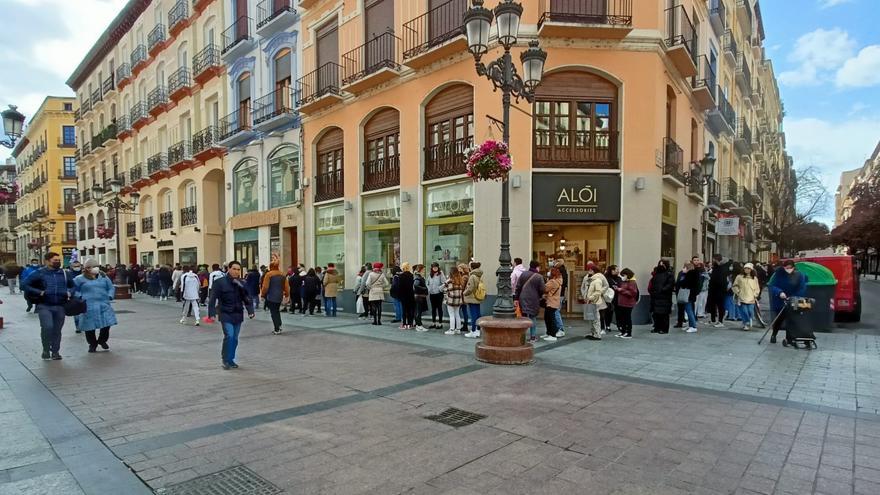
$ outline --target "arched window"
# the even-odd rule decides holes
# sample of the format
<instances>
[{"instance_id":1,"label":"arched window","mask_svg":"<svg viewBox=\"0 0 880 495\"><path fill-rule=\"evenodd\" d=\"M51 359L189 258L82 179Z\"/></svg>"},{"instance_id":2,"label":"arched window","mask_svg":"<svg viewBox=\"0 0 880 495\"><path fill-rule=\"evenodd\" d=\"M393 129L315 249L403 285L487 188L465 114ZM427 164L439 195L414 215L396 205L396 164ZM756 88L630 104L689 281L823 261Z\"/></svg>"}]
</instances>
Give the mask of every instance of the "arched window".
<instances>
[{"instance_id":1,"label":"arched window","mask_svg":"<svg viewBox=\"0 0 880 495\"><path fill-rule=\"evenodd\" d=\"M245 213L257 210L258 202L257 161L252 159L248 159L236 165L233 171L234 209L234 214L238 214Z\"/></svg>"},{"instance_id":2,"label":"arched window","mask_svg":"<svg viewBox=\"0 0 880 495\"><path fill-rule=\"evenodd\" d=\"M180 44L177 51L178 67L180 68L184 68L188 67L189 63L188 58L188 46L185 41Z\"/></svg>"},{"instance_id":3,"label":"arched window","mask_svg":"<svg viewBox=\"0 0 880 495\"><path fill-rule=\"evenodd\" d=\"M95 236L95 222L93 214L89 214L87 218L87 239L93 239Z\"/></svg>"},{"instance_id":4,"label":"arched window","mask_svg":"<svg viewBox=\"0 0 880 495\"><path fill-rule=\"evenodd\" d=\"M157 66L156 71L156 86L159 87L164 86L166 83L165 70L165 66L164 62L160 62Z\"/></svg>"},{"instance_id":5,"label":"arched window","mask_svg":"<svg viewBox=\"0 0 880 495\"><path fill-rule=\"evenodd\" d=\"M197 206L197 190L195 182L189 181L184 185L183 192L183 206L187 208Z\"/></svg>"},{"instance_id":6,"label":"arched window","mask_svg":"<svg viewBox=\"0 0 880 495\"><path fill-rule=\"evenodd\" d=\"M299 149L295 146L285 146L278 149L271 154L268 161L269 165L269 186L270 190L269 201L269 207L274 208L290 204L295 201L296 191L299 187Z\"/></svg>"},{"instance_id":7,"label":"arched window","mask_svg":"<svg viewBox=\"0 0 880 495\"><path fill-rule=\"evenodd\" d=\"M97 227L103 227L106 225L105 214L103 210L99 210L97 216L96 223L97 221Z\"/></svg>"}]
</instances>

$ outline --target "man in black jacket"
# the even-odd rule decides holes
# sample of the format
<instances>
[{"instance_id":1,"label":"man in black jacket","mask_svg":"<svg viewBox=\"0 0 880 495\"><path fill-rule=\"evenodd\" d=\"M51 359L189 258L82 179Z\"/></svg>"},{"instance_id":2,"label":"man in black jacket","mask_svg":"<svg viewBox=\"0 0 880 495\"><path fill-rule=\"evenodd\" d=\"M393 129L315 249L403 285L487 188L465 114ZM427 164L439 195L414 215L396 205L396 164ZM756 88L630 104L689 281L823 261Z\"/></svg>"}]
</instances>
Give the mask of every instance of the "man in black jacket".
<instances>
[{"instance_id":1,"label":"man in black jacket","mask_svg":"<svg viewBox=\"0 0 880 495\"><path fill-rule=\"evenodd\" d=\"M227 265L228 271L226 276L220 277L215 281L210 294L209 311L214 310L219 303L220 314L219 318L224 334L221 350L222 367L227 370L231 368L235 369L239 367L235 361L239 335L243 319L243 312L246 311L249 318L254 319L253 301L248 295L245 287L241 280L241 264L236 261L232 261Z\"/></svg>"},{"instance_id":2,"label":"man in black jacket","mask_svg":"<svg viewBox=\"0 0 880 495\"><path fill-rule=\"evenodd\" d=\"M729 276L731 271L732 261L730 260L724 261L723 257L719 254L713 255L713 267L710 276L707 302L707 306L710 312L712 324L717 328L723 327L726 310L725 306L725 302L730 286Z\"/></svg>"}]
</instances>

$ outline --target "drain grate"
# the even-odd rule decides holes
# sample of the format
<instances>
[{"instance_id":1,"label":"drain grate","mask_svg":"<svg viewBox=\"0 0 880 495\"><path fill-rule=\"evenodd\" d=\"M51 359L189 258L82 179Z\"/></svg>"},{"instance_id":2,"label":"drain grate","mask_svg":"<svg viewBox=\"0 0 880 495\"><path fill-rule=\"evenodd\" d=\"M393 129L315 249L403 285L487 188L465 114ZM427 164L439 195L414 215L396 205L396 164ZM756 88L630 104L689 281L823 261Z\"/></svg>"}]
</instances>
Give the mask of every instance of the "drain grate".
<instances>
[{"instance_id":1,"label":"drain grate","mask_svg":"<svg viewBox=\"0 0 880 495\"><path fill-rule=\"evenodd\" d=\"M135 313L135 311L131 310L115 310L115 314L128 314Z\"/></svg>"},{"instance_id":2,"label":"drain grate","mask_svg":"<svg viewBox=\"0 0 880 495\"><path fill-rule=\"evenodd\" d=\"M173 485L156 491L159 495L270 495L280 493L281 490L246 467L242 466L236 466L218 472Z\"/></svg>"},{"instance_id":3,"label":"drain grate","mask_svg":"<svg viewBox=\"0 0 880 495\"><path fill-rule=\"evenodd\" d=\"M422 357L433 358L447 355L449 353L442 350L434 349L428 349L421 351L412 353L412 355L420 356Z\"/></svg>"},{"instance_id":4,"label":"drain grate","mask_svg":"<svg viewBox=\"0 0 880 495\"><path fill-rule=\"evenodd\" d=\"M473 424L487 417L487 416L454 408L449 408L437 415L426 416L427 419L451 426L457 428Z\"/></svg>"}]
</instances>

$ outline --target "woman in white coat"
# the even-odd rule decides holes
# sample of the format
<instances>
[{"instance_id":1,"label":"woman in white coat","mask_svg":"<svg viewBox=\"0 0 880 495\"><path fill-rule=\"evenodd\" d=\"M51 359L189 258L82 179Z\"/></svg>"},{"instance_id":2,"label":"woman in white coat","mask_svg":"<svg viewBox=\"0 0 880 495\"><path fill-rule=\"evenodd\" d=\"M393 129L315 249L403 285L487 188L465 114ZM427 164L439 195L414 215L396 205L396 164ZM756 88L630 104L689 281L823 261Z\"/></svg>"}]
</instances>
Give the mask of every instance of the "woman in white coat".
<instances>
[{"instance_id":1,"label":"woman in white coat","mask_svg":"<svg viewBox=\"0 0 880 495\"><path fill-rule=\"evenodd\" d=\"M200 322L199 315L199 295L201 284L198 275L195 274L191 267L184 268L185 273L180 277L180 287L182 296L184 301L183 304L182 316L180 320L180 324L185 324L187 317L191 311L195 319L195 326L199 326Z\"/></svg>"}]
</instances>

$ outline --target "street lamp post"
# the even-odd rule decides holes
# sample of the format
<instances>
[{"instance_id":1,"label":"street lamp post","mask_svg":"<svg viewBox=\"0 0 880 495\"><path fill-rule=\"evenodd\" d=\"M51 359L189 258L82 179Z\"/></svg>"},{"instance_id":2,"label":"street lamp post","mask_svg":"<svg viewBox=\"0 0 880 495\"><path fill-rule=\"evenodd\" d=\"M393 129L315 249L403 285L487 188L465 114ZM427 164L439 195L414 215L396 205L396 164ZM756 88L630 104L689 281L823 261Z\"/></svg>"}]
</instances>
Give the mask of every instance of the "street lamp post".
<instances>
[{"instance_id":1,"label":"street lamp post","mask_svg":"<svg viewBox=\"0 0 880 495\"><path fill-rule=\"evenodd\" d=\"M21 137L25 119L24 115L17 111L17 107L13 105L9 105L9 108L0 113L2 117L4 134L8 137L5 139L0 139L0 144L8 148L13 148L17 139Z\"/></svg>"},{"instance_id":2,"label":"street lamp post","mask_svg":"<svg viewBox=\"0 0 880 495\"><path fill-rule=\"evenodd\" d=\"M708 186L714 178L714 173L716 158L708 153L700 161L691 163L691 170L684 174L685 187L690 187L693 185ZM704 207L700 217L701 224L702 244L703 256L708 258L707 231L706 224L707 220L706 215L709 210Z\"/></svg>"},{"instance_id":3,"label":"street lamp post","mask_svg":"<svg viewBox=\"0 0 880 495\"><path fill-rule=\"evenodd\" d=\"M512 60L511 49L516 45L523 8L521 4L510 0L504 0L495 7L494 12L483 7L483 0L473 0L473 6L465 13L463 30L467 37L468 48L474 58L477 75L486 77L493 85L494 89L502 91L503 141L510 144L510 115L511 97L533 102L534 92L541 80L547 55L535 40L529 42L529 48L520 54L520 58L523 65L523 76L518 73ZM506 177L502 182L501 238L500 244L499 267L496 272L497 297L493 307L493 317L481 319L480 325L484 332L483 341L477 345L477 359L495 364L523 364L533 361L533 347L525 341L525 329L531 325L530 320L516 319L511 282L512 268L510 250L509 227L510 222L509 199L510 192L509 183ZM502 56L486 65L480 60L489 50L489 37L494 17L498 42L504 50Z\"/></svg>"},{"instance_id":4,"label":"street lamp post","mask_svg":"<svg viewBox=\"0 0 880 495\"><path fill-rule=\"evenodd\" d=\"M117 179L109 180L110 190L106 192L100 185L95 184L92 189L98 207L107 207L113 211L116 224L114 233L116 246L116 275L114 283L116 290L116 299L127 299L131 298L129 286L126 282L124 266L121 262L121 242L120 231L121 227L120 212L132 212L136 210L141 195L137 192L130 193L131 200L127 201L120 197L122 187L122 183Z\"/></svg>"},{"instance_id":5,"label":"street lamp post","mask_svg":"<svg viewBox=\"0 0 880 495\"><path fill-rule=\"evenodd\" d=\"M56 220L47 220L37 222L31 227L30 231L37 236L37 241L32 240L31 242L34 243L34 250L38 253L38 257L42 260L42 258L48 251L51 246L51 234L54 230L56 225ZM49 242L44 243L43 240L44 233L50 236ZM44 251L44 246L48 250Z\"/></svg>"}]
</instances>

